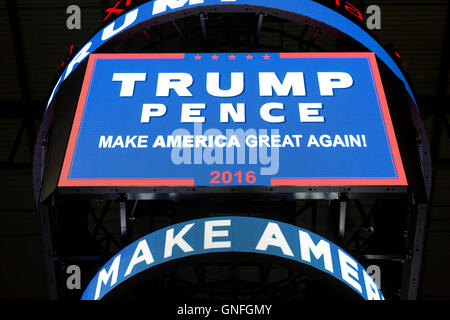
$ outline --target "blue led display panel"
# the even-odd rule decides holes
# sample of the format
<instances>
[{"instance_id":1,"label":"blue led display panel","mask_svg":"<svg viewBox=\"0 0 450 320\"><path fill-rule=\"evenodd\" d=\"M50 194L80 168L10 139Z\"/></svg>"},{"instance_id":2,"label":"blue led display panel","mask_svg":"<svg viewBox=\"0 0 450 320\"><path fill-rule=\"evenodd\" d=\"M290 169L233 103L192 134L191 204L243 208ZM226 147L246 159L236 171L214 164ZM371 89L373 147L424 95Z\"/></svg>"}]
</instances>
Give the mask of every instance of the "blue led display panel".
<instances>
[{"instance_id":1,"label":"blue led display panel","mask_svg":"<svg viewBox=\"0 0 450 320\"><path fill-rule=\"evenodd\" d=\"M407 183L374 53L203 53L193 54L175 53L171 54L94 54L90 56L59 182L59 187L78 186L332 186L350 185L371 186L403 186Z\"/></svg>"}]
</instances>

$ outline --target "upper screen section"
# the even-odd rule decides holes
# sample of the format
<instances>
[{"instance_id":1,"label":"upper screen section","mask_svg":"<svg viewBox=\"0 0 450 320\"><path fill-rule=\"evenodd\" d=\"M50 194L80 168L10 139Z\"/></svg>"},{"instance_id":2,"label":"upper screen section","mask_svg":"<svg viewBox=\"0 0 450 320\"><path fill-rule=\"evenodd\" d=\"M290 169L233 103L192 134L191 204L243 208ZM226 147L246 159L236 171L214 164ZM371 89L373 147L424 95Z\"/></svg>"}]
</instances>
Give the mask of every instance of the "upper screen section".
<instances>
[{"instance_id":1,"label":"upper screen section","mask_svg":"<svg viewBox=\"0 0 450 320\"><path fill-rule=\"evenodd\" d=\"M59 187L78 186L347 186L403 186L407 184L375 56L371 53L212 53L181 54L94 54L90 56L59 182Z\"/></svg>"},{"instance_id":2,"label":"upper screen section","mask_svg":"<svg viewBox=\"0 0 450 320\"><path fill-rule=\"evenodd\" d=\"M403 73L393 59L379 43L365 30L357 23L336 11L343 10L342 7L353 13L352 17L355 18L355 12L347 2L343 3L337 0L321 1L330 7L311 0L182 0L158 0L145 3L124 14L109 24L92 37L70 61L56 84L49 99L47 107L51 104L61 85L80 64L98 49L109 41L124 34L129 35L141 31L146 25L159 23L158 19L163 21L162 16L174 15L183 16L180 12L184 10L184 15L189 15L218 10L222 12L254 12L271 10L271 12L280 16L288 14L293 19L303 17L322 23L340 31L361 44L376 55L392 72L395 76L403 82L412 101L416 103L412 89Z\"/></svg>"}]
</instances>

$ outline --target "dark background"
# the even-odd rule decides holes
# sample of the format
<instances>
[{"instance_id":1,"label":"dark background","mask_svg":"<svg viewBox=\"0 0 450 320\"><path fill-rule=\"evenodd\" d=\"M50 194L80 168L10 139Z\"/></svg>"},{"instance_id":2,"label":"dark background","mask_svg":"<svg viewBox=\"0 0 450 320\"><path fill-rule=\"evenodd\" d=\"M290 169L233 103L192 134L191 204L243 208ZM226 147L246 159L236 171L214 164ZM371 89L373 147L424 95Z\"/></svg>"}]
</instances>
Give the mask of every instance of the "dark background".
<instances>
[{"instance_id":1,"label":"dark background","mask_svg":"<svg viewBox=\"0 0 450 320\"><path fill-rule=\"evenodd\" d=\"M105 15L105 9L113 6L117 1L91 0L60 1L52 0L8 0L0 2L0 217L0 298L47 299L47 283L44 265L40 222L36 209L32 186L31 164L35 138L55 74L69 47L73 44L80 46L99 29ZM364 5L375 4L381 7L382 17L381 30L373 31L383 45L392 46L400 54L405 63L415 89L418 102L423 111L423 116L433 154L433 190L431 208L429 212L423 264L420 281L419 299L450 299L450 244L450 128L448 120L450 85L448 80L449 70L449 0L380 0L366 1ZM66 29L66 8L73 3L81 7L81 30L70 30ZM262 32L260 41L268 44L279 45L280 38Z\"/></svg>"}]
</instances>

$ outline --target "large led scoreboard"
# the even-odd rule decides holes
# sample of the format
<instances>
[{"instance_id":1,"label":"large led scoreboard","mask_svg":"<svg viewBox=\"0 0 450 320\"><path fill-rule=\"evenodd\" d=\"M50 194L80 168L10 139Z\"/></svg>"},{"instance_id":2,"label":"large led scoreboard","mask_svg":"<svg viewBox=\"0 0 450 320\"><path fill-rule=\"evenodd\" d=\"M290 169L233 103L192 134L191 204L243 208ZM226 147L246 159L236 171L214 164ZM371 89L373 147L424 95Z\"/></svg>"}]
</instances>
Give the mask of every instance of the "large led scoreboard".
<instances>
[{"instance_id":1,"label":"large led scoreboard","mask_svg":"<svg viewBox=\"0 0 450 320\"><path fill-rule=\"evenodd\" d=\"M372 53L209 53L201 54L92 54L88 64L58 186L197 186L236 185L251 186L369 185L403 186L407 183L375 57Z\"/></svg>"},{"instance_id":2,"label":"large led scoreboard","mask_svg":"<svg viewBox=\"0 0 450 320\"><path fill-rule=\"evenodd\" d=\"M326 199L340 202L339 232L344 233L347 200L365 195L426 201L431 185L428 145L413 89L398 61L379 44L362 26L363 16L358 8L346 1L276 0L157 0L130 6L128 11L104 27L65 62L52 90L37 142L33 167L35 192L44 227L49 224L51 212L58 212L57 206L66 200L105 199L120 201L120 223L124 239L127 232L127 200L138 200L170 199L174 201L187 198L202 202L215 197L272 200ZM237 212L226 212L230 216L217 219L202 217L151 232L102 260L106 263L84 289L83 299L99 299L121 290L129 278L153 272L167 261L193 259L206 255L246 255L255 261L264 255L300 270L344 287L362 299L383 299L383 295L361 264L342 249L323 237L293 225L272 220L234 216ZM345 52L292 52L221 50L178 52L120 52L107 45L120 43L147 28L186 17L210 13L254 13L260 16L268 15L316 27L321 31L353 40L353 49ZM56 259L51 255L52 229L49 225L46 243L47 269L51 279Z\"/></svg>"}]
</instances>

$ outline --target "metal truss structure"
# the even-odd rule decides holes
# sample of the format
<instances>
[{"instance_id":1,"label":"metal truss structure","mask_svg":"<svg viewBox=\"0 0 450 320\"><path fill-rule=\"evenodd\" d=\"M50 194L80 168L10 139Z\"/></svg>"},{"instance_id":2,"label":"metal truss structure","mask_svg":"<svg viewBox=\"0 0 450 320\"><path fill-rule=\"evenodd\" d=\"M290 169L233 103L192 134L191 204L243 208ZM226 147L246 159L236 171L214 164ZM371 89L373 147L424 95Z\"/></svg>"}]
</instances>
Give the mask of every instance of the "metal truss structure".
<instances>
[{"instance_id":1,"label":"metal truss structure","mask_svg":"<svg viewBox=\"0 0 450 320\"><path fill-rule=\"evenodd\" d=\"M50 204L39 207L44 229L50 288L53 298L66 299L80 296L66 287L67 266L78 265L83 271L83 287L109 258L128 244L153 231L179 222L201 217L231 215L239 215L263 217L292 224L312 231L327 238L340 246L361 262L365 267L376 266L380 272L378 279L386 299L416 299L420 268L426 209L423 205L411 205L407 198L369 199L349 199L347 194L341 194L338 200L250 200L246 197L172 200L127 200L124 195L115 200L67 200L54 198ZM326 296L324 287L313 278L272 262L249 261L245 260L215 263L210 261L197 263L185 262L167 267L155 276L142 282L140 286L113 294L113 298L127 298L213 299L261 299L265 298L282 299L332 299L337 297L331 292ZM145 290L150 287L159 289Z\"/></svg>"}]
</instances>

